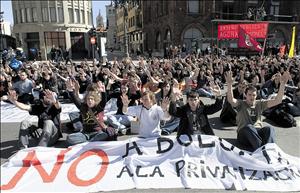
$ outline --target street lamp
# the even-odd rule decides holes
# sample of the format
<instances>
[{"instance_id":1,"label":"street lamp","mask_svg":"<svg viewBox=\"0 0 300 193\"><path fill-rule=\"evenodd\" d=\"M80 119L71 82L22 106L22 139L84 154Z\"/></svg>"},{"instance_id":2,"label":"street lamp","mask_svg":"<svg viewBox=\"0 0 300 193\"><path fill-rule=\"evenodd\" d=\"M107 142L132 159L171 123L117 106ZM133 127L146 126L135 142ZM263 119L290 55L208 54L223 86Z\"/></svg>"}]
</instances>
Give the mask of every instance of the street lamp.
<instances>
[{"instance_id":1,"label":"street lamp","mask_svg":"<svg viewBox=\"0 0 300 193\"><path fill-rule=\"evenodd\" d=\"M128 45L127 26L127 22L125 17L129 16L128 15L128 5L127 1L123 4L122 5L122 6L124 10L124 38L125 46L124 44L125 48L125 52L127 59L129 56Z\"/></svg>"}]
</instances>

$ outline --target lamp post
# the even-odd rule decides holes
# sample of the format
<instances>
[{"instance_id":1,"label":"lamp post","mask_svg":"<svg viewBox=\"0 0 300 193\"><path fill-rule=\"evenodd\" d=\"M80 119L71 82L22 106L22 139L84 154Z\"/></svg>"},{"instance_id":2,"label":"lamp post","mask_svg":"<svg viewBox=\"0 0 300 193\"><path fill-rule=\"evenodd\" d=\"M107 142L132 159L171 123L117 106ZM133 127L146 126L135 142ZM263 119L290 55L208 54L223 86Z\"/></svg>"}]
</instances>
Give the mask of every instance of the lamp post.
<instances>
[{"instance_id":1,"label":"lamp post","mask_svg":"<svg viewBox=\"0 0 300 193\"><path fill-rule=\"evenodd\" d=\"M124 44L125 51L124 49L127 59L129 56L128 45L127 26L127 22L125 17L129 16L128 15L128 5L127 0L122 6L124 10L124 40L125 46Z\"/></svg>"}]
</instances>

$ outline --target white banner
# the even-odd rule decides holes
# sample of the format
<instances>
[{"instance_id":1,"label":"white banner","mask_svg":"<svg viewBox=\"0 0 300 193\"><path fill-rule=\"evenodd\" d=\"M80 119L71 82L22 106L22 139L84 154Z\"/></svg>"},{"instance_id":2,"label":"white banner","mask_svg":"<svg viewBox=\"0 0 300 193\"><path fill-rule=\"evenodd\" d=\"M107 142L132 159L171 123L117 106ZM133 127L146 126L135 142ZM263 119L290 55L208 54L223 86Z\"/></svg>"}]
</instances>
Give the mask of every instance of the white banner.
<instances>
[{"instance_id":1,"label":"white banner","mask_svg":"<svg viewBox=\"0 0 300 193\"><path fill-rule=\"evenodd\" d=\"M18 108L14 105L13 104L1 101L1 123L13 123L20 122L26 119L28 119L31 121L36 122L38 121L38 117L29 115L28 111L22 110ZM72 103L68 104L61 104L62 108L62 111L60 115L61 121L65 122L70 120L68 114L71 112L79 112L78 108Z\"/></svg>"},{"instance_id":2,"label":"white banner","mask_svg":"<svg viewBox=\"0 0 300 193\"><path fill-rule=\"evenodd\" d=\"M127 189L172 188L217 189L244 190L269 191L300 191L300 159L286 154L275 144L268 144L253 153L246 152L215 136L195 135L178 138L174 136L149 139L132 138L124 141L85 143L65 149L36 147L20 151L7 162L1 166L1 192L92 192Z\"/></svg>"}]
</instances>

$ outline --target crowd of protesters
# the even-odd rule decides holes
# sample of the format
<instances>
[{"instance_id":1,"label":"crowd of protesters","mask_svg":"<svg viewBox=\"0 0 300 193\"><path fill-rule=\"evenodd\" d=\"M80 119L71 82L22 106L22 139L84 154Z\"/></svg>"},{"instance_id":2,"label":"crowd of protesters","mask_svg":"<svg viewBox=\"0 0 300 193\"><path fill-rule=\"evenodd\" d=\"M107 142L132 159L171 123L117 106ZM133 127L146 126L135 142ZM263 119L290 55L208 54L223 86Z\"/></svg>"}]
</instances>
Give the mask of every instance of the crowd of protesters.
<instances>
[{"instance_id":1,"label":"crowd of protesters","mask_svg":"<svg viewBox=\"0 0 300 193\"><path fill-rule=\"evenodd\" d=\"M221 110L220 120L227 124L238 125L238 141L244 142L252 151L269 142L274 142L274 131L271 126L266 129L260 123L262 114L271 119L275 112L281 112L293 121L293 116L300 116L300 62L299 58L274 55L245 57L241 58L224 54L227 49L219 49L221 54L210 52L200 54L196 52L190 54L179 52L170 53L166 50L166 58L146 57L139 57L134 61L130 58L101 63L96 60L90 63L85 59L80 62L64 61L58 60L57 51L51 52L51 61L33 61L23 62L18 68L11 68L10 59L2 59L0 78L0 92L1 100L9 102L39 117L39 128L42 128L39 145L44 146L50 146L61 137L60 121L57 117L61 111L60 102L73 103L78 107L79 111L78 115L70 117L72 123L70 127L74 132L67 137L68 144L72 145L88 141L116 140L118 135L129 134L132 121L139 127L139 138L157 137L175 132L179 135L186 134L201 134L214 135L207 116ZM30 123L21 123L20 136L20 148L26 148L28 144L28 137L34 133ZM207 97L216 102L209 105L202 102L200 97ZM222 97L221 90L225 91ZM296 126L294 121L291 126ZM184 45L181 50L185 51Z\"/></svg>"}]
</instances>

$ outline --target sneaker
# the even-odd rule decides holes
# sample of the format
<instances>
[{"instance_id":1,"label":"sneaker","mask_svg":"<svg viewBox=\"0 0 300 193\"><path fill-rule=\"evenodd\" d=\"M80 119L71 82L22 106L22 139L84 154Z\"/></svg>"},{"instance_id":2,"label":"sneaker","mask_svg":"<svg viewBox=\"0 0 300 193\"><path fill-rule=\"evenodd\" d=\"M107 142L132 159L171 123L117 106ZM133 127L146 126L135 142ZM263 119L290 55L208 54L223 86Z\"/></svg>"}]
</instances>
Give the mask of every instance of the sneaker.
<instances>
[{"instance_id":1,"label":"sneaker","mask_svg":"<svg viewBox=\"0 0 300 193\"><path fill-rule=\"evenodd\" d=\"M125 128L123 129L121 129L119 130L120 134L125 135L126 135L127 131L127 129Z\"/></svg>"}]
</instances>

